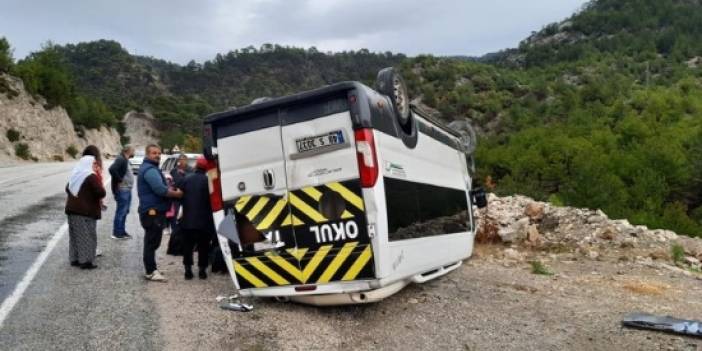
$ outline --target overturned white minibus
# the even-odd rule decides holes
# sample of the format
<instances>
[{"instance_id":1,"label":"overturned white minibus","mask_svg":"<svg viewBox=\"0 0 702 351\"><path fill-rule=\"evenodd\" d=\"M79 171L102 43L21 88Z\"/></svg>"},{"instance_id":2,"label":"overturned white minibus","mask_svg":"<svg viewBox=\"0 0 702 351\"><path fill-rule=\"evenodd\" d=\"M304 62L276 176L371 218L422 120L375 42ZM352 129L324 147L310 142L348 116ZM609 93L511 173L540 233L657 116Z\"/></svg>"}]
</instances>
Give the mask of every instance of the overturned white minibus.
<instances>
[{"instance_id":1,"label":"overturned white minibus","mask_svg":"<svg viewBox=\"0 0 702 351\"><path fill-rule=\"evenodd\" d=\"M205 154L214 166L210 173L213 209L221 246L233 281L242 296L267 296L320 305L362 303L378 301L398 291L411 282L422 283L456 269L472 252L475 229L472 208L485 205L485 193L472 191L471 167L474 135L461 135L430 119L416 107L410 105L402 79L391 67L379 73L376 91L358 82L344 82L289 96L268 100L206 117L205 123Z\"/></svg>"}]
</instances>

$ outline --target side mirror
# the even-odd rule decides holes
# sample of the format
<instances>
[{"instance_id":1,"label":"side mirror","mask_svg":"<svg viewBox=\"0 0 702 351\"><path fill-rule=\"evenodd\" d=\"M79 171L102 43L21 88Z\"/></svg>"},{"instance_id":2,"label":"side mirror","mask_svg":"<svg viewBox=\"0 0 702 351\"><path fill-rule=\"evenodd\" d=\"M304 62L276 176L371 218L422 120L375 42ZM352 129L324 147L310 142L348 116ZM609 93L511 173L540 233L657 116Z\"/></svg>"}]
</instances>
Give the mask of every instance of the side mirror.
<instances>
[{"instance_id":1,"label":"side mirror","mask_svg":"<svg viewBox=\"0 0 702 351\"><path fill-rule=\"evenodd\" d=\"M485 190L482 188L477 188L475 189L470 191L470 194L472 202L479 208L483 208L487 207L487 196Z\"/></svg>"}]
</instances>

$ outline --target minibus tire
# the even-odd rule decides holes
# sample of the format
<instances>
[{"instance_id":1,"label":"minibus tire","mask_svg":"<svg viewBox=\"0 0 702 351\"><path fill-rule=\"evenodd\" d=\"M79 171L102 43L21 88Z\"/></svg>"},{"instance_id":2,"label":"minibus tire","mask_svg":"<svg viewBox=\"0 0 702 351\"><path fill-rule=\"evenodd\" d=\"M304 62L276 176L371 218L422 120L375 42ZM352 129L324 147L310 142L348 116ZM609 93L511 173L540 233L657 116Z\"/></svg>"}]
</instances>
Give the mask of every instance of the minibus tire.
<instances>
[{"instance_id":1,"label":"minibus tire","mask_svg":"<svg viewBox=\"0 0 702 351\"><path fill-rule=\"evenodd\" d=\"M378 92L389 97L393 108L394 113L399 124L404 127L410 123L411 116L410 109L410 103L406 85L403 78L401 76L394 68L388 67L379 71L376 81L376 88ZM401 98L405 104L405 108L403 109L398 108L398 97L395 93L394 84L394 80L399 80L401 89L400 90Z\"/></svg>"}]
</instances>

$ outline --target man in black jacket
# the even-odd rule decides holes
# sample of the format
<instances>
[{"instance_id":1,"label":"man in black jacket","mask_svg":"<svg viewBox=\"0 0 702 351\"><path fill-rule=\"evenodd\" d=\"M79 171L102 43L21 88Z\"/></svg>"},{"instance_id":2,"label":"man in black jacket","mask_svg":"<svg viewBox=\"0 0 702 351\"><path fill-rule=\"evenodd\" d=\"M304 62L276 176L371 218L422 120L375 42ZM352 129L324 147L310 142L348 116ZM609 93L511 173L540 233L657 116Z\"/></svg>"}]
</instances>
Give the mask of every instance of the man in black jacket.
<instances>
[{"instance_id":1,"label":"man in black jacket","mask_svg":"<svg viewBox=\"0 0 702 351\"><path fill-rule=\"evenodd\" d=\"M111 176L111 189L116 201L117 205L114 221L112 239L128 239L132 237L126 231L125 225L131 202L131 198L134 181L134 177L130 169L128 160L134 156L134 148L130 146L125 146L120 154L109 168L109 172Z\"/></svg>"},{"instance_id":2,"label":"man in black jacket","mask_svg":"<svg viewBox=\"0 0 702 351\"><path fill-rule=\"evenodd\" d=\"M189 280L193 278L192 268L193 262L193 249L197 244L198 255L199 279L207 279L206 271L208 264L208 256L210 249L210 245L216 234L209 196L208 179L206 172L207 162L204 157L200 156L197 161L195 172L188 175L181 183L181 189L183 192L181 203L183 207L183 215L181 219L180 228L183 238L183 262L185 270L185 279Z\"/></svg>"}]
</instances>

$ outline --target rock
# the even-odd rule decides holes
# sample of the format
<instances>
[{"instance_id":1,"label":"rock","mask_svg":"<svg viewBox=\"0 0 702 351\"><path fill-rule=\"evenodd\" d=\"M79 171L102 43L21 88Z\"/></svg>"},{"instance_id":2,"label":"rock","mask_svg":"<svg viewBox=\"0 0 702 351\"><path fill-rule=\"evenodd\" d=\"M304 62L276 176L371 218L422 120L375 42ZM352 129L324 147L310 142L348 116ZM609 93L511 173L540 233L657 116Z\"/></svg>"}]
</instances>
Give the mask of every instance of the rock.
<instances>
[{"instance_id":1,"label":"rock","mask_svg":"<svg viewBox=\"0 0 702 351\"><path fill-rule=\"evenodd\" d=\"M630 238L626 238L620 243L620 247L623 248L635 248L636 246L637 241L635 238L629 237Z\"/></svg>"},{"instance_id":2,"label":"rock","mask_svg":"<svg viewBox=\"0 0 702 351\"><path fill-rule=\"evenodd\" d=\"M699 266L700 264L700 260L694 257L690 256L686 256L684 259L684 261L687 265L692 266Z\"/></svg>"},{"instance_id":3,"label":"rock","mask_svg":"<svg viewBox=\"0 0 702 351\"><path fill-rule=\"evenodd\" d=\"M678 239L678 235L674 232L669 230L657 230L657 235L658 233L659 238L663 239L664 242Z\"/></svg>"},{"instance_id":4,"label":"rock","mask_svg":"<svg viewBox=\"0 0 702 351\"><path fill-rule=\"evenodd\" d=\"M653 266L653 261L651 257L645 257L637 256L636 259L636 263L647 266Z\"/></svg>"},{"instance_id":5,"label":"rock","mask_svg":"<svg viewBox=\"0 0 702 351\"><path fill-rule=\"evenodd\" d=\"M527 231L529 224L529 217L524 217L511 225L511 226L501 228L498 232L499 237L501 238L502 242L507 243L522 242L527 236Z\"/></svg>"},{"instance_id":6,"label":"rock","mask_svg":"<svg viewBox=\"0 0 702 351\"><path fill-rule=\"evenodd\" d=\"M632 232L634 229L632 225L626 219L622 219L620 220L616 220L612 223L617 229L620 232L628 234Z\"/></svg>"},{"instance_id":7,"label":"rock","mask_svg":"<svg viewBox=\"0 0 702 351\"><path fill-rule=\"evenodd\" d=\"M607 226L603 228L598 228L593 235L598 238L600 238L606 240L614 240L616 237L617 231L616 227L612 226Z\"/></svg>"},{"instance_id":8,"label":"rock","mask_svg":"<svg viewBox=\"0 0 702 351\"><path fill-rule=\"evenodd\" d=\"M419 302L418 299L414 298L410 298L406 301L410 304L417 304Z\"/></svg>"},{"instance_id":9,"label":"rock","mask_svg":"<svg viewBox=\"0 0 702 351\"><path fill-rule=\"evenodd\" d=\"M597 215L594 215L587 218L587 223L594 224L598 224L603 222L607 219Z\"/></svg>"},{"instance_id":10,"label":"rock","mask_svg":"<svg viewBox=\"0 0 702 351\"><path fill-rule=\"evenodd\" d=\"M544 210L544 204L542 203L534 202L530 202L526 207L524 213L527 217L529 217L532 221L537 222L541 220L544 216L545 211Z\"/></svg>"},{"instance_id":11,"label":"rock","mask_svg":"<svg viewBox=\"0 0 702 351\"><path fill-rule=\"evenodd\" d=\"M587 257L588 257L593 260L597 259L600 255L597 251L592 250L588 250L586 253Z\"/></svg>"},{"instance_id":12,"label":"rock","mask_svg":"<svg viewBox=\"0 0 702 351\"><path fill-rule=\"evenodd\" d=\"M669 257L668 251L664 249L658 249L649 253L649 257L650 257L655 260L667 260Z\"/></svg>"},{"instance_id":13,"label":"rock","mask_svg":"<svg viewBox=\"0 0 702 351\"><path fill-rule=\"evenodd\" d=\"M541 241L541 237L540 233L539 233L536 225L530 225L527 230L527 240L531 243L538 243Z\"/></svg>"},{"instance_id":14,"label":"rock","mask_svg":"<svg viewBox=\"0 0 702 351\"><path fill-rule=\"evenodd\" d=\"M524 259L524 258L523 254L514 249L510 248L503 250L503 254L506 259L508 259L516 261L520 261Z\"/></svg>"}]
</instances>

